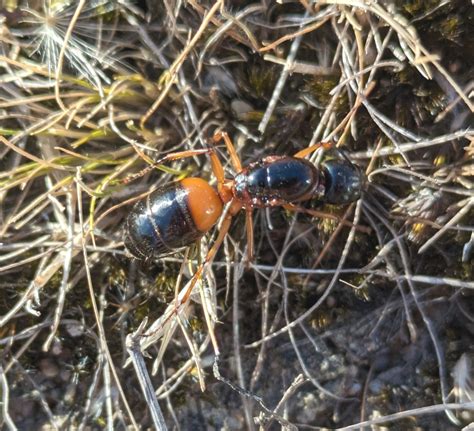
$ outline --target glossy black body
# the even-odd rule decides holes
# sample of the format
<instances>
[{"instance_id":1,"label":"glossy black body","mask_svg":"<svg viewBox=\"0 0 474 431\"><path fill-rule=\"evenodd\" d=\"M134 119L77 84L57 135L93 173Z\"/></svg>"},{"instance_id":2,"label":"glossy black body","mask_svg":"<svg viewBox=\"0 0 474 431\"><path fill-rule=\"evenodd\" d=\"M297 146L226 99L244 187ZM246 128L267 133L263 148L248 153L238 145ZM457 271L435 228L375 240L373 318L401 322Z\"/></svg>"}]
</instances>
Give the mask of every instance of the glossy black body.
<instances>
[{"instance_id":1,"label":"glossy black body","mask_svg":"<svg viewBox=\"0 0 474 431\"><path fill-rule=\"evenodd\" d=\"M234 188L236 197L244 203L249 203L253 207L260 207L275 206L305 200L321 192L322 180L320 171L311 163L304 159L286 156L269 156L259 161L252 163L236 176Z\"/></svg>"},{"instance_id":2,"label":"glossy black body","mask_svg":"<svg viewBox=\"0 0 474 431\"><path fill-rule=\"evenodd\" d=\"M151 257L175 251L180 248L184 247L199 239L202 235L195 226L188 207L188 192L177 182L156 190L144 200L136 203L126 221L124 237L124 244L132 255L139 259L147 259Z\"/></svg>"},{"instance_id":3,"label":"glossy black body","mask_svg":"<svg viewBox=\"0 0 474 431\"><path fill-rule=\"evenodd\" d=\"M360 169L349 161L342 159L335 159L326 161L322 164L321 168L324 174L324 195L323 200L328 203L335 204L347 204L355 201L359 199L364 185L364 176Z\"/></svg>"},{"instance_id":4,"label":"glossy black body","mask_svg":"<svg viewBox=\"0 0 474 431\"><path fill-rule=\"evenodd\" d=\"M341 159L330 160L323 163L319 169L305 159L285 156L270 156L249 165L235 177L234 192L237 198L251 207L260 207L277 206L302 201L315 199L332 204L345 204L353 202L359 198L363 187L363 176L359 168L347 160Z\"/></svg>"},{"instance_id":5,"label":"glossy black body","mask_svg":"<svg viewBox=\"0 0 474 431\"><path fill-rule=\"evenodd\" d=\"M353 202L359 198L364 185L363 176L360 170L348 160L340 159L329 160L317 167L305 159L286 156L268 156L244 168L232 181L231 190L233 198L245 208L277 206L304 201L313 200L334 204L345 204ZM179 181L154 191L144 200L136 203L126 221L124 243L130 253L140 260L173 252L198 240L203 234L195 225L189 209L189 190L183 187Z\"/></svg>"}]
</instances>

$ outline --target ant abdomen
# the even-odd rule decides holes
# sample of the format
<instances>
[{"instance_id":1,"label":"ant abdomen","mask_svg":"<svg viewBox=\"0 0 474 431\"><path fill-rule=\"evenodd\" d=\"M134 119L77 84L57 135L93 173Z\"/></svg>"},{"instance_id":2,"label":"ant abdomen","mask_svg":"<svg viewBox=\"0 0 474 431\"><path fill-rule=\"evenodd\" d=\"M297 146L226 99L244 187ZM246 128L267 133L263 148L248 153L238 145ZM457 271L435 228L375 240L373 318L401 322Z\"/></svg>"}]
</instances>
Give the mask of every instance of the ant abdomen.
<instances>
[{"instance_id":1,"label":"ant abdomen","mask_svg":"<svg viewBox=\"0 0 474 431\"><path fill-rule=\"evenodd\" d=\"M136 203L126 220L124 236L124 243L129 252L138 259L147 259L151 257L173 252L189 245L201 238L216 222L222 212L222 203L216 191L204 180L200 178L187 178L158 189L151 193L143 200Z\"/></svg>"}]
</instances>

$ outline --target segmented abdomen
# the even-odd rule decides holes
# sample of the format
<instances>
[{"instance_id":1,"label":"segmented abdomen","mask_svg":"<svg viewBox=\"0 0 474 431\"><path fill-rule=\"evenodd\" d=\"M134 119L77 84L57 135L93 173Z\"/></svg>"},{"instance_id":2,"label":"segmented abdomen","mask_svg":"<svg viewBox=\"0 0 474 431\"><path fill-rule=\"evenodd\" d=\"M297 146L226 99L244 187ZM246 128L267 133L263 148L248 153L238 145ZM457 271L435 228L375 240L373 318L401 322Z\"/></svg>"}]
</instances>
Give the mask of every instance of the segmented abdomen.
<instances>
[{"instance_id":1,"label":"segmented abdomen","mask_svg":"<svg viewBox=\"0 0 474 431\"><path fill-rule=\"evenodd\" d=\"M131 254L140 259L146 259L153 256L171 252L191 244L202 236L202 232L198 231L192 218L188 206L188 191L178 182L158 189L149 195L146 199L135 204L126 221L124 237L124 243Z\"/></svg>"}]
</instances>

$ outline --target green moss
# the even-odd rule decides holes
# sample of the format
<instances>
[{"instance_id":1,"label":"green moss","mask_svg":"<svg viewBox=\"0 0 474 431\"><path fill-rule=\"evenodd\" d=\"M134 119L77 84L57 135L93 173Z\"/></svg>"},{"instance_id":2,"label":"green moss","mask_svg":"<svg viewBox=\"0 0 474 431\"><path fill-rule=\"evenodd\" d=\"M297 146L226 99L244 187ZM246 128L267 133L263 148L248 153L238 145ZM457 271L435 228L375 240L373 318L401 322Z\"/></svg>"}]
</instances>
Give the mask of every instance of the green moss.
<instances>
[{"instance_id":1,"label":"green moss","mask_svg":"<svg viewBox=\"0 0 474 431\"><path fill-rule=\"evenodd\" d=\"M318 104L324 107L329 104L333 97L330 93L339 82L340 77L336 75L316 75L308 79L303 87L303 91L308 93ZM335 112L343 111L347 106L347 99L344 92L337 99L334 108Z\"/></svg>"},{"instance_id":2,"label":"green moss","mask_svg":"<svg viewBox=\"0 0 474 431\"><path fill-rule=\"evenodd\" d=\"M439 6L441 2L440 0L414 0L406 1L398 0L395 4L409 16L411 17L415 17L419 15L425 14Z\"/></svg>"},{"instance_id":3,"label":"green moss","mask_svg":"<svg viewBox=\"0 0 474 431\"><path fill-rule=\"evenodd\" d=\"M311 328L318 331L321 331L330 326L333 322L333 311L325 310L318 310L314 318L310 319L309 323L310 323Z\"/></svg>"},{"instance_id":4,"label":"green moss","mask_svg":"<svg viewBox=\"0 0 474 431\"><path fill-rule=\"evenodd\" d=\"M274 66L269 66L258 62L250 66L247 70L247 80L250 92L252 93L254 98L258 100L267 100L270 98L275 86L278 76L279 70Z\"/></svg>"},{"instance_id":5,"label":"green moss","mask_svg":"<svg viewBox=\"0 0 474 431\"><path fill-rule=\"evenodd\" d=\"M439 32L440 31L442 36L449 40L454 42L458 41L460 36L462 32L461 27L462 22L460 16L456 15L452 15L447 17L440 22Z\"/></svg>"}]
</instances>

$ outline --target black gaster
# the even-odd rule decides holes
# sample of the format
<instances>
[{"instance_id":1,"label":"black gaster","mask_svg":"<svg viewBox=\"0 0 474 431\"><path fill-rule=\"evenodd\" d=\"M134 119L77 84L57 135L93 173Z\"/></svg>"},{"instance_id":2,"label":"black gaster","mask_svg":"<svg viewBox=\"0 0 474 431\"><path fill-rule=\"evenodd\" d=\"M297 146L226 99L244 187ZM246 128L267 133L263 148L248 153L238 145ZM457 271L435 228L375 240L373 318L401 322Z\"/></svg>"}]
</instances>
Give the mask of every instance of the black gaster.
<instances>
[{"instance_id":1,"label":"black gaster","mask_svg":"<svg viewBox=\"0 0 474 431\"><path fill-rule=\"evenodd\" d=\"M308 198L317 191L320 185L320 174L313 164L303 159L286 156L270 156L251 164L242 172L235 177L235 191L238 198L245 202L250 201L253 206L271 206L294 202Z\"/></svg>"},{"instance_id":2,"label":"black gaster","mask_svg":"<svg viewBox=\"0 0 474 431\"><path fill-rule=\"evenodd\" d=\"M127 219L125 228L124 243L131 254L140 259L145 259L175 250L189 245L201 237L202 233L198 231L192 219L188 206L188 192L178 183L173 183L157 190L150 194L146 200L138 202L133 208Z\"/></svg>"}]
</instances>

